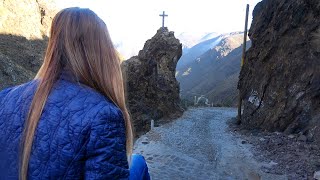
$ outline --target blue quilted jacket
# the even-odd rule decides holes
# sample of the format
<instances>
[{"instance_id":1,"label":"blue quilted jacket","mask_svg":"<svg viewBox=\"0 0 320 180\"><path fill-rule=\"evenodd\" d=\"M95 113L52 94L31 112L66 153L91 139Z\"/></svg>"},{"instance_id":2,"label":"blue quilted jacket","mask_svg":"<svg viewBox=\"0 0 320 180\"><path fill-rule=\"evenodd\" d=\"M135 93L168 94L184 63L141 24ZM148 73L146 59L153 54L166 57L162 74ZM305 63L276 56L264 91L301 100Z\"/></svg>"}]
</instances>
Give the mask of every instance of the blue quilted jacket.
<instances>
[{"instance_id":1,"label":"blue quilted jacket","mask_svg":"<svg viewBox=\"0 0 320 180\"><path fill-rule=\"evenodd\" d=\"M55 84L48 98L38 125L33 143L32 151L29 163L28 176L29 179L127 179L129 175L128 165L125 147L125 129L123 117L121 111L108 99L92 89L82 84L71 81L72 80L63 74ZM0 179L18 179L19 167L20 142L24 124L37 84L35 80L22 85L6 89L0 92Z\"/></svg>"}]
</instances>

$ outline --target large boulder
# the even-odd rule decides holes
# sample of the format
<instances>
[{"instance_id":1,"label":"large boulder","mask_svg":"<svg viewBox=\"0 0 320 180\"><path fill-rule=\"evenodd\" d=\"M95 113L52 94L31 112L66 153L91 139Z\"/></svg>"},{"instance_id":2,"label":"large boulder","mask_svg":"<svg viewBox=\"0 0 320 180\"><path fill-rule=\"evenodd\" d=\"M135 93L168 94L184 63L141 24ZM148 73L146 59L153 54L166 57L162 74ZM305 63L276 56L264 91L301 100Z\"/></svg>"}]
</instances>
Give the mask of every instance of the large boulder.
<instances>
[{"instance_id":1,"label":"large boulder","mask_svg":"<svg viewBox=\"0 0 320 180\"><path fill-rule=\"evenodd\" d=\"M0 0L0 90L6 87L22 83L32 79L39 68L41 64L47 43L49 28L53 17L58 10L52 0L47 1L43 0Z\"/></svg>"},{"instance_id":2,"label":"large boulder","mask_svg":"<svg viewBox=\"0 0 320 180\"><path fill-rule=\"evenodd\" d=\"M123 62L122 65L123 70L126 81L126 86L128 97L128 103L131 114L137 135L146 132L149 128L151 118L155 120L159 119L174 118L180 116L184 110L180 106L179 89L179 85L175 77L175 71L177 63L182 54L182 46L178 39L176 39L173 32L169 32L167 28L159 29L154 37L146 42L143 49L139 52L138 56L135 56Z\"/></svg>"},{"instance_id":3,"label":"large boulder","mask_svg":"<svg viewBox=\"0 0 320 180\"><path fill-rule=\"evenodd\" d=\"M249 33L250 38L252 41L252 47L246 52L246 59L240 75L239 87L241 92L241 96L244 101L244 108L242 122L244 126L251 128L259 128L271 131L283 131L287 133L301 133L307 135L310 140L320 140L320 47L316 42L316 35L320 25L320 0L296 0L292 1L274 0L264 0L258 3L253 12L253 21Z\"/></svg>"}]
</instances>

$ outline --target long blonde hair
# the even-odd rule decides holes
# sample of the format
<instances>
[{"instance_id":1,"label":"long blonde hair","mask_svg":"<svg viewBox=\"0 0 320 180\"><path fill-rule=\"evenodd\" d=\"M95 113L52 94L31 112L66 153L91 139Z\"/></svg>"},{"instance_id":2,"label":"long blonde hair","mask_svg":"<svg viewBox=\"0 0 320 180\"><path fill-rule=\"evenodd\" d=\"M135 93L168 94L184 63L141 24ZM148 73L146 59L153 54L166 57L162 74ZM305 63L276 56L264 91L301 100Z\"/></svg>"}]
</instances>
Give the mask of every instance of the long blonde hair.
<instances>
[{"instance_id":1,"label":"long blonde hair","mask_svg":"<svg viewBox=\"0 0 320 180\"><path fill-rule=\"evenodd\" d=\"M81 82L93 88L107 97L117 106L121 109L125 120L126 132L126 148L128 157L132 154L133 137L132 126L129 114L125 104L125 100L123 80L120 66L120 62L108 32L106 24L92 11L88 9L76 8L68 8L59 12L54 18L51 27L51 32L44 60L42 65L36 76L39 81L39 83L32 101L25 125L22 142L22 147L20 171L20 179L24 180L27 179L28 167L32 145L36 128L40 118L47 99L54 83L57 81L63 67L68 67L76 78L81 80Z\"/></svg>"}]
</instances>

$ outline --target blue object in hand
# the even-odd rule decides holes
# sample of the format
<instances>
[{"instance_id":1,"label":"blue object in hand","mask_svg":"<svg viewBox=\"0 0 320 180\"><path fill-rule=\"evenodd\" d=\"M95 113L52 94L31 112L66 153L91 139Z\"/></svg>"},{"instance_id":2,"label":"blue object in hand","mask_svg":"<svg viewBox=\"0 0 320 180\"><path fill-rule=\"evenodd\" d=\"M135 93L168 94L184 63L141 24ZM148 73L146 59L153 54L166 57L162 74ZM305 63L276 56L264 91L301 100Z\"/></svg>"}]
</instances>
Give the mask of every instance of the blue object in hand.
<instances>
[{"instance_id":1,"label":"blue object in hand","mask_svg":"<svg viewBox=\"0 0 320 180\"><path fill-rule=\"evenodd\" d=\"M132 156L130 170L130 175L129 179L132 180L150 180L150 176L149 174L147 165L145 160L143 156L142 155L134 154Z\"/></svg>"}]
</instances>

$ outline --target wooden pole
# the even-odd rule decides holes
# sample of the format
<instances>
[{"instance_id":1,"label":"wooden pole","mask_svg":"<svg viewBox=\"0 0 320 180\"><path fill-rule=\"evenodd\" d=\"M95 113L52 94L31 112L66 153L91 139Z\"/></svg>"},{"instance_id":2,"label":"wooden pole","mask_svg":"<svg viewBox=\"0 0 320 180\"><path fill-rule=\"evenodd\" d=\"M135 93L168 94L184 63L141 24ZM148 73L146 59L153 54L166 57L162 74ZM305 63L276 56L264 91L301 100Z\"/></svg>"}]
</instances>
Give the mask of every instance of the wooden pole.
<instances>
[{"instance_id":1,"label":"wooden pole","mask_svg":"<svg viewBox=\"0 0 320 180\"><path fill-rule=\"evenodd\" d=\"M242 53L241 65L241 69L243 65L244 64L246 48L247 36L248 23L249 11L249 4L247 4L246 9L245 26L244 33L244 37ZM238 115L237 124L241 124L241 120L242 106L242 100L240 90L239 88L239 94L238 111Z\"/></svg>"}]
</instances>

